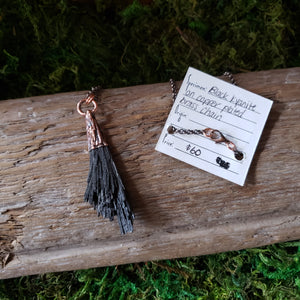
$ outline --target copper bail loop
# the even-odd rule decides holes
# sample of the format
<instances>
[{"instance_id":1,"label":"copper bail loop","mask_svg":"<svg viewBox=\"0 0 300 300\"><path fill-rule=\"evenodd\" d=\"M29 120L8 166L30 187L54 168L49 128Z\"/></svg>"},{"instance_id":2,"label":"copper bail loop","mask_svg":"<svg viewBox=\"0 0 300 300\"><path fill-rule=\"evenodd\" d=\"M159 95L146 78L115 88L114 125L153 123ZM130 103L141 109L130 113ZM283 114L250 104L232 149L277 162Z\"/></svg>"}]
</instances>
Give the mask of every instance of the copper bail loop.
<instances>
[{"instance_id":1,"label":"copper bail loop","mask_svg":"<svg viewBox=\"0 0 300 300\"><path fill-rule=\"evenodd\" d=\"M94 99L94 95L93 94L89 95L87 98L80 100L77 104L77 110L80 115L85 116L86 113L82 111L81 106L84 103L88 104L92 103L94 107L93 108L91 111L93 113L95 113L98 107L96 101Z\"/></svg>"}]
</instances>

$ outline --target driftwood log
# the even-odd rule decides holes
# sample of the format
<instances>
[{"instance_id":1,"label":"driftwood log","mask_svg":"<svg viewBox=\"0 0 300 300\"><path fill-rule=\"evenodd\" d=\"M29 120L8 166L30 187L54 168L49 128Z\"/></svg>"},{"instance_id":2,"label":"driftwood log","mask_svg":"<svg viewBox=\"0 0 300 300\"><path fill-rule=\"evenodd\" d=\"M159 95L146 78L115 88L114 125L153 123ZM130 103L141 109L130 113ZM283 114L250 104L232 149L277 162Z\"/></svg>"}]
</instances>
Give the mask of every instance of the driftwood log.
<instances>
[{"instance_id":1,"label":"driftwood log","mask_svg":"<svg viewBox=\"0 0 300 300\"><path fill-rule=\"evenodd\" d=\"M134 233L120 236L117 221L112 222L97 217L92 207L83 201L83 197L89 165L84 119L76 110L76 103L85 96L87 92L75 92L28 98L0 101L0 169L0 279L32 274L79 269L144 261L200 255L260 246L284 241L300 239L300 121L300 68L294 68L241 74L236 75L239 86L273 100L274 104L255 155L244 188L226 181L155 151L155 146L172 104L170 87L168 83L104 90L101 98L100 109L96 117L105 134L115 161L126 187L131 204L135 213Z\"/></svg>"}]
</instances>

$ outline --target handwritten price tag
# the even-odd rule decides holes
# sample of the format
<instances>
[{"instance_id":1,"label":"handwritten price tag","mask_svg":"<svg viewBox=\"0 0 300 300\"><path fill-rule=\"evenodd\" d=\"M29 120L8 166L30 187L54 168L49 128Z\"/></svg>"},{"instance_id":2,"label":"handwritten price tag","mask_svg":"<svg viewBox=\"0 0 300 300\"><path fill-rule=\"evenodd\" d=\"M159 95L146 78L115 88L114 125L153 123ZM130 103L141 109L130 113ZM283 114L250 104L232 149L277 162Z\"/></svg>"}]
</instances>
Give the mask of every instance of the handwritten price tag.
<instances>
[{"instance_id":1,"label":"handwritten price tag","mask_svg":"<svg viewBox=\"0 0 300 300\"><path fill-rule=\"evenodd\" d=\"M273 103L272 101L190 67L188 70L160 137L156 146L156 150L185 162L206 171L240 185L244 185L247 174L267 118ZM224 144L216 144L211 140L202 135L185 135L177 133L173 134L169 134L167 129L170 125L180 129L200 129L211 128L216 129L222 132L226 138L233 142L244 155L243 160L237 160L234 156L233 151L229 150Z\"/></svg>"}]
</instances>

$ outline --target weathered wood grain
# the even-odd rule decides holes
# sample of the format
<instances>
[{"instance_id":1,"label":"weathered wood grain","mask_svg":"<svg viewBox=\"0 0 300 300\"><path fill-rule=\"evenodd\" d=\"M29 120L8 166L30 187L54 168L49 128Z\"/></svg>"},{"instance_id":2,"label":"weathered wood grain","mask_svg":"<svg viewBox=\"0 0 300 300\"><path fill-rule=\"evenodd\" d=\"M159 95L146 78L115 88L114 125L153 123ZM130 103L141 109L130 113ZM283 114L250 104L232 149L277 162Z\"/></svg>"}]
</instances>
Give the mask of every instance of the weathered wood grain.
<instances>
[{"instance_id":1,"label":"weathered wood grain","mask_svg":"<svg viewBox=\"0 0 300 300\"><path fill-rule=\"evenodd\" d=\"M93 208L83 202L89 163L86 142L84 118L76 112L76 103L85 96L86 92L78 92L11 100L0 101L1 118L0 123L0 261L0 278L6 278L46 272L78 269L135 262L206 254L252 247L290 240L300 239L299 171L300 131L299 119L300 103L300 68L294 68L235 75L240 86L275 101L252 164L245 186L241 187L154 151L155 146L172 104L169 83L104 90L97 118L109 143L116 163L125 183L136 218L134 224L134 233L120 236L117 221L111 222L97 217Z\"/></svg>"}]
</instances>

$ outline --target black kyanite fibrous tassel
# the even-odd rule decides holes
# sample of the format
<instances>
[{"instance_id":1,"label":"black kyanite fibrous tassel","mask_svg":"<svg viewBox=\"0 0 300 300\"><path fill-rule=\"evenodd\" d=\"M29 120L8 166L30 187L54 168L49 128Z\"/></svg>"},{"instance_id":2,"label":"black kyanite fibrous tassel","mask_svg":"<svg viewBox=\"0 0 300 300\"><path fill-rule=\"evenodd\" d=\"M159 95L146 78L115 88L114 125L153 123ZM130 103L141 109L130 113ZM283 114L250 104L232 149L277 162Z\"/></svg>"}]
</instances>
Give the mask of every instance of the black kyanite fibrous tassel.
<instances>
[{"instance_id":1,"label":"black kyanite fibrous tassel","mask_svg":"<svg viewBox=\"0 0 300 300\"><path fill-rule=\"evenodd\" d=\"M87 187L84 198L88 202L97 210L98 216L101 215L105 218L108 218L112 221L115 215L117 216L121 233L125 234L133 231L133 222L134 216L127 201L125 193L125 189L110 152L107 146L102 146L97 148L90 150L90 168L87 183Z\"/></svg>"},{"instance_id":2,"label":"black kyanite fibrous tassel","mask_svg":"<svg viewBox=\"0 0 300 300\"><path fill-rule=\"evenodd\" d=\"M99 215L112 220L117 216L121 233L124 234L133 231L133 222L134 216L127 201L125 193L125 189L110 152L108 146L103 137L92 111L88 110L85 114L88 143L88 147L90 155L90 167L87 182L87 186L84 199L92 205Z\"/></svg>"}]
</instances>

